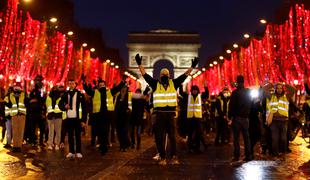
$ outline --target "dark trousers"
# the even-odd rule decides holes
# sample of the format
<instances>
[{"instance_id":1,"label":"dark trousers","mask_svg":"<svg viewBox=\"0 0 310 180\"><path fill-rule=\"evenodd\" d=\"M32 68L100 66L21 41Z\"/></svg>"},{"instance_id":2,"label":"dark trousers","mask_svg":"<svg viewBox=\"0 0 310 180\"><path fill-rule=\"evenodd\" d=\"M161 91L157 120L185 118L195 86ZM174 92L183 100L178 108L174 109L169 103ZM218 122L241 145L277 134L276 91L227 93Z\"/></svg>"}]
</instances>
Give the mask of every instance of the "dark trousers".
<instances>
[{"instance_id":1,"label":"dark trousers","mask_svg":"<svg viewBox=\"0 0 310 180\"><path fill-rule=\"evenodd\" d=\"M65 119L63 120L62 121L61 135L61 139L60 143L64 143L65 141L65 137L67 132L66 129L66 119Z\"/></svg>"},{"instance_id":2,"label":"dark trousers","mask_svg":"<svg viewBox=\"0 0 310 180\"><path fill-rule=\"evenodd\" d=\"M108 151L109 137L109 126L110 124L108 119L106 118L106 114L104 113L96 113L95 116L96 121L98 126L96 130L98 135L98 140L100 143L99 149L101 152L102 153L106 153Z\"/></svg>"},{"instance_id":3,"label":"dark trousers","mask_svg":"<svg viewBox=\"0 0 310 180\"><path fill-rule=\"evenodd\" d=\"M198 118L189 118L188 121L189 130L188 133L188 148L191 150L196 150L196 151L200 150L200 143L202 143L206 148L206 145L205 140L203 135L202 120Z\"/></svg>"},{"instance_id":4,"label":"dark trousers","mask_svg":"<svg viewBox=\"0 0 310 180\"><path fill-rule=\"evenodd\" d=\"M100 123L99 125L101 119L100 118L100 114L98 113L96 113L91 115L91 124L90 122L91 128L91 145L94 146L96 145L96 140L97 138L97 143L101 143L101 133L100 135L101 131L100 130L101 128Z\"/></svg>"},{"instance_id":5,"label":"dark trousers","mask_svg":"<svg viewBox=\"0 0 310 180\"><path fill-rule=\"evenodd\" d=\"M37 140L36 132L36 128L39 127L40 131L40 136L39 143L42 144L43 144L44 140L43 140L45 132L46 127L45 120L41 118L41 114L30 114L29 119L30 126L29 133L30 134L29 138L29 142L35 144L36 144Z\"/></svg>"},{"instance_id":6,"label":"dark trousers","mask_svg":"<svg viewBox=\"0 0 310 180\"><path fill-rule=\"evenodd\" d=\"M215 144L219 144L221 140L221 143L228 142L229 140L229 130L227 121L222 117L216 117L217 133L216 132Z\"/></svg>"},{"instance_id":7,"label":"dark trousers","mask_svg":"<svg viewBox=\"0 0 310 180\"><path fill-rule=\"evenodd\" d=\"M141 141L141 135L142 125L132 124L131 127L131 142L132 146L135 145L135 135L137 139L137 149L141 148L140 147Z\"/></svg>"},{"instance_id":8,"label":"dark trousers","mask_svg":"<svg viewBox=\"0 0 310 180\"><path fill-rule=\"evenodd\" d=\"M75 118L68 118L66 121L66 129L68 133L69 151L71 153L81 153L81 121L79 119ZM75 148L74 149L74 145L77 147ZM75 141L75 145L74 143L74 139Z\"/></svg>"},{"instance_id":9,"label":"dark trousers","mask_svg":"<svg viewBox=\"0 0 310 180\"><path fill-rule=\"evenodd\" d=\"M239 142L240 132L242 133L244 144L244 153L246 158L250 158L250 147L249 130L248 132L249 126L249 119L247 118L243 118L237 117L233 119L232 125L233 129L234 145L234 156L235 158L239 158L240 156L240 146Z\"/></svg>"},{"instance_id":10,"label":"dark trousers","mask_svg":"<svg viewBox=\"0 0 310 180\"><path fill-rule=\"evenodd\" d=\"M279 152L285 152L287 147L287 135L288 121L279 120L275 120L275 118L272 122L270 127L272 140L272 151L274 155L278 155ZM280 144L280 148L279 146Z\"/></svg>"},{"instance_id":11,"label":"dark trousers","mask_svg":"<svg viewBox=\"0 0 310 180\"><path fill-rule=\"evenodd\" d=\"M115 120L116 122L115 118L115 114L114 111L107 111L107 114L108 124L109 122L108 126L109 142L114 143L115 141L115 134L116 128L115 130L116 125Z\"/></svg>"},{"instance_id":12,"label":"dark trousers","mask_svg":"<svg viewBox=\"0 0 310 180\"><path fill-rule=\"evenodd\" d=\"M156 112L156 116L157 132L158 133L157 137L157 142L156 142L160 155L161 158L166 158L165 144L166 134L168 134L168 137L170 141L171 155L172 156L176 155L176 136L175 132L176 130L174 118L175 114L174 112Z\"/></svg>"}]
</instances>

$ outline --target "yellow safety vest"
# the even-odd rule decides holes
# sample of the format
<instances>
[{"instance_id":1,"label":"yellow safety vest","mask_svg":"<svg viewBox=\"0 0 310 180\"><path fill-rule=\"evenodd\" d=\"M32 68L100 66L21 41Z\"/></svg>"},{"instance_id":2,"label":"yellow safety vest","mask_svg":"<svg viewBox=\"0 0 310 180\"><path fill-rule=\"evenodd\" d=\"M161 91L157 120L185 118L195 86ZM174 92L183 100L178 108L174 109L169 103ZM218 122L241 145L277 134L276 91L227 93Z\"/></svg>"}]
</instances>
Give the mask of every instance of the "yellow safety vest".
<instances>
[{"instance_id":1,"label":"yellow safety vest","mask_svg":"<svg viewBox=\"0 0 310 180\"><path fill-rule=\"evenodd\" d=\"M277 112L282 115L286 117L288 117L289 109L289 102L284 94L283 96L282 96L278 99L276 95L272 95L271 99L269 105L270 103L270 111L271 113L275 113Z\"/></svg>"},{"instance_id":2,"label":"yellow safety vest","mask_svg":"<svg viewBox=\"0 0 310 180\"><path fill-rule=\"evenodd\" d=\"M221 108L222 112L224 110L223 106L224 108L224 103L223 99L219 96L218 98L221 104ZM228 116L228 112L230 100L229 101L228 99L227 103L226 107L227 105L226 110L226 116ZM218 117L219 115L216 107L215 109L215 117Z\"/></svg>"},{"instance_id":3,"label":"yellow safety vest","mask_svg":"<svg viewBox=\"0 0 310 180\"><path fill-rule=\"evenodd\" d=\"M310 99L306 101L310 109Z\"/></svg>"},{"instance_id":4,"label":"yellow safety vest","mask_svg":"<svg viewBox=\"0 0 310 180\"><path fill-rule=\"evenodd\" d=\"M56 103L54 109L52 107L52 98L48 96L46 100L47 114L50 113L54 113L52 112L57 113L62 113L62 112L59 107L59 103L61 98L58 98L56 101Z\"/></svg>"},{"instance_id":5,"label":"yellow safety vest","mask_svg":"<svg viewBox=\"0 0 310 180\"><path fill-rule=\"evenodd\" d=\"M176 107L177 105L177 93L175 88L174 85L173 81L170 78L169 83L169 84L166 90L163 85L158 82L157 85L157 87L153 95L153 100L154 108L163 107Z\"/></svg>"},{"instance_id":6,"label":"yellow safety vest","mask_svg":"<svg viewBox=\"0 0 310 180\"><path fill-rule=\"evenodd\" d=\"M107 95L106 93L107 98L106 96L107 110L110 111L114 111L115 107L115 102L113 101L113 97L111 91L112 90L107 90Z\"/></svg>"},{"instance_id":7,"label":"yellow safety vest","mask_svg":"<svg viewBox=\"0 0 310 180\"><path fill-rule=\"evenodd\" d=\"M271 106L270 101L271 103L270 99L267 98L266 101L266 115L267 117L270 112L270 108Z\"/></svg>"},{"instance_id":8,"label":"yellow safety vest","mask_svg":"<svg viewBox=\"0 0 310 180\"><path fill-rule=\"evenodd\" d=\"M194 118L192 117L198 118L202 118L202 110L201 97L199 93L194 101L193 95L189 94L188 97L187 114L187 118Z\"/></svg>"},{"instance_id":9,"label":"yellow safety vest","mask_svg":"<svg viewBox=\"0 0 310 180\"><path fill-rule=\"evenodd\" d=\"M19 102L17 106L16 100L13 92L12 94L11 92L10 97L12 103L12 107L10 111L10 115L13 116L18 115L16 114L20 113L24 115L26 115L26 108L24 102L25 96L24 92L21 92L21 93L19 97Z\"/></svg>"},{"instance_id":10,"label":"yellow safety vest","mask_svg":"<svg viewBox=\"0 0 310 180\"><path fill-rule=\"evenodd\" d=\"M11 109L9 107L5 106L5 115L6 117L10 115L11 113ZM9 101L9 96L5 96L4 101L7 103L9 103L10 99Z\"/></svg>"},{"instance_id":11,"label":"yellow safety vest","mask_svg":"<svg viewBox=\"0 0 310 180\"><path fill-rule=\"evenodd\" d=\"M95 89L95 91L93 99L93 113L97 113L100 112L101 104L101 95L98 89Z\"/></svg>"}]
</instances>

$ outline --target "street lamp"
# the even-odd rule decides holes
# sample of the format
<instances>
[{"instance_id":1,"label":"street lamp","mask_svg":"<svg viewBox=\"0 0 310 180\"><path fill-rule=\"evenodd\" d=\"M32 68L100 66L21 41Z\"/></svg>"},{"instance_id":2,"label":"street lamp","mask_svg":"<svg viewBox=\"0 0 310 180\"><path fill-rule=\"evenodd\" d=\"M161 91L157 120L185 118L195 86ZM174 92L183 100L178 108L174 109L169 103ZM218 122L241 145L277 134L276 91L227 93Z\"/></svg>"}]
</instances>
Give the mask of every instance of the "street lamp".
<instances>
[{"instance_id":1,"label":"street lamp","mask_svg":"<svg viewBox=\"0 0 310 180\"><path fill-rule=\"evenodd\" d=\"M72 31L70 31L67 33L69 37L70 36L71 36L75 33Z\"/></svg>"},{"instance_id":2,"label":"street lamp","mask_svg":"<svg viewBox=\"0 0 310 180\"><path fill-rule=\"evenodd\" d=\"M216 65L218 64L217 61L213 61L213 64Z\"/></svg>"},{"instance_id":3,"label":"street lamp","mask_svg":"<svg viewBox=\"0 0 310 180\"><path fill-rule=\"evenodd\" d=\"M52 23L56 23L58 21L57 18L53 17L51 18L50 19L51 24Z\"/></svg>"},{"instance_id":4,"label":"street lamp","mask_svg":"<svg viewBox=\"0 0 310 180\"><path fill-rule=\"evenodd\" d=\"M260 22L262 24L266 24L268 22L264 19L261 19Z\"/></svg>"},{"instance_id":5,"label":"street lamp","mask_svg":"<svg viewBox=\"0 0 310 180\"><path fill-rule=\"evenodd\" d=\"M206 68L202 68L202 71L206 71Z\"/></svg>"},{"instance_id":6,"label":"street lamp","mask_svg":"<svg viewBox=\"0 0 310 180\"><path fill-rule=\"evenodd\" d=\"M231 50L229 49L225 51L227 52L226 53L230 54L231 52Z\"/></svg>"},{"instance_id":7,"label":"street lamp","mask_svg":"<svg viewBox=\"0 0 310 180\"><path fill-rule=\"evenodd\" d=\"M117 69L120 67L117 65L114 67Z\"/></svg>"},{"instance_id":8,"label":"street lamp","mask_svg":"<svg viewBox=\"0 0 310 180\"><path fill-rule=\"evenodd\" d=\"M110 63L110 60L108 59L105 61L108 63Z\"/></svg>"},{"instance_id":9,"label":"street lamp","mask_svg":"<svg viewBox=\"0 0 310 180\"><path fill-rule=\"evenodd\" d=\"M90 50L91 52L95 52L95 48L91 48Z\"/></svg>"},{"instance_id":10,"label":"street lamp","mask_svg":"<svg viewBox=\"0 0 310 180\"><path fill-rule=\"evenodd\" d=\"M238 44L234 43L233 46L234 48L238 48Z\"/></svg>"},{"instance_id":11,"label":"street lamp","mask_svg":"<svg viewBox=\"0 0 310 180\"><path fill-rule=\"evenodd\" d=\"M225 58L223 56L219 56L219 59L222 60Z\"/></svg>"},{"instance_id":12,"label":"street lamp","mask_svg":"<svg viewBox=\"0 0 310 180\"><path fill-rule=\"evenodd\" d=\"M242 35L245 36L243 37L247 39L250 38L250 35L246 33L247 34Z\"/></svg>"},{"instance_id":13,"label":"street lamp","mask_svg":"<svg viewBox=\"0 0 310 180\"><path fill-rule=\"evenodd\" d=\"M83 47L87 47L87 43L83 43L82 45Z\"/></svg>"},{"instance_id":14,"label":"street lamp","mask_svg":"<svg viewBox=\"0 0 310 180\"><path fill-rule=\"evenodd\" d=\"M32 0L22 0L26 3L28 3L32 2Z\"/></svg>"},{"instance_id":15,"label":"street lamp","mask_svg":"<svg viewBox=\"0 0 310 180\"><path fill-rule=\"evenodd\" d=\"M114 62L111 62L111 66L114 66Z\"/></svg>"},{"instance_id":16,"label":"street lamp","mask_svg":"<svg viewBox=\"0 0 310 180\"><path fill-rule=\"evenodd\" d=\"M211 67L213 67L213 64L211 63L208 65Z\"/></svg>"}]
</instances>

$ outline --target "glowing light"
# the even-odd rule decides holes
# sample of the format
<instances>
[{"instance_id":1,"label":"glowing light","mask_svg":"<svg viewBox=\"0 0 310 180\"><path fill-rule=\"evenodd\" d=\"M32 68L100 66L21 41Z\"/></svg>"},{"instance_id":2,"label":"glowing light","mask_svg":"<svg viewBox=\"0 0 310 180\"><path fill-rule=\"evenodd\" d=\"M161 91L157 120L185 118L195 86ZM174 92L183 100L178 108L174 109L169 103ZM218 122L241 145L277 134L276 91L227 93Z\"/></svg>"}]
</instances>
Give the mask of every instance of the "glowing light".
<instances>
[{"instance_id":1,"label":"glowing light","mask_svg":"<svg viewBox=\"0 0 310 180\"><path fill-rule=\"evenodd\" d=\"M299 81L297 80L295 80L293 81L294 85L298 85Z\"/></svg>"},{"instance_id":2,"label":"glowing light","mask_svg":"<svg viewBox=\"0 0 310 180\"><path fill-rule=\"evenodd\" d=\"M231 52L231 50L229 49L225 51L227 52L226 53L230 54Z\"/></svg>"},{"instance_id":3,"label":"glowing light","mask_svg":"<svg viewBox=\"0 0 310 180\"><path fill-rule=\"evenodd\" d=\"M246 33L246 34L243 35L245 39L246 38L250 38L250 35Z\"/></svg>"},{"instance_id":4,"label":"glowing light","mask_svg":"<svg viewBox=\"0 0 310 180\"><path fill-rule=\"evenodd\" d=\"M51 24L52 23L55 23L59 20L57 18L53 17L51 18L50 19Z\"/></svg>"},{"instance_id":5,"label":"glowing light","mask_svg":"<svg viewBox=\"0 0 310 180\"><path fill-rule=\"evenodd\" d=\"M209 66L212 67L213 67L213 64L210 63Z\"/></svg>"},{"instance_id":6,"label":"glowing light","mask_svg":"<svg viewBox=\"0 0 310 180\"><path fill-rule=\"evenodd\" d=\"M26 3L28 3L32 2L32 0L22 0Z\"/></svg>"},{"instance_id":7,"label":"glowing light","mask_svg":"<svg viewBox=\"0 0 310 180\"><path fill-rule=\"evenodd\" d=\"M268 22L264 19L261 19L260 22L262 24L266 24Z\"/></svg>"},{"instance_id":8,"label":"glowing light","mask_svg":"<svg viewBox=\"0 0 310 180\"><path fill-rule=\"evenodd\" d=\"M95 48L91 48L90 50L91 52L95 52Z\"/></svg>"},{"instance_id":9,"label":"glowing light","mask_svg":"<svg viewBox=\"0 0 310 180\"><path fill-rule=\"evenodd\" d=\"M114 62L111 62L111 66L114 66Z\"/></svg>"},{"instance_id":10,"label":"glowing light","mask_svg":"<svg viewBox=\"0 0 310 180\"><path fill-rule=\"evenodd\" d=\"M87 43L83 43L82 45L83 47L87 47L88 44Z\"/></svg>"},{"instance_id":11,"label":"glowing light","mask_svg":"<svg viewBox=\"0 0 310 180\"><path fill-rule=\"evenodd\" d=\"M69 31L67 34L70 36L71 36L75 33L73 31Z\"/></svg>"},{"instance_id":12,"label":"glowing light","mask_svg":"<svg viewBox=\"0 0 310 180\"><path fill-rule=\"evenodd\" d=\"M26 33L24 32L20 33L24 36Z\"/></svg>"},{"instance_id":13,"label":"glowing light","mask_svg":"<svg viewBox=\"0 0 310 180\"><path fill-rule=\"evenodd\" d=\"M1 74L0 75L0 79L3 79L4 76Z\"/></svg>"},{"instance_id":14,"label":"glowing light","mask_svg":"<svg viewBox=\"0 0 310 180\"><path fill-rule=\"evenodd\" d=\"M219 56L219 59L222 60L225 58L223 56Z\"/></svg>"},{"instance_id":15,"label":"glowing light","mask_svg":"<svg viewBox=\"0 0 310 180\"><path fill-rule=\"evenodd\" d=\"M219 63L217 61L213 61L213 64L216 65Z\"/></svg>"},{"instance_id":16,"label":"glowing light","mask_svg":"<svg viewBox=\"0 0 310 180\"><path fill-rule=\"evenodd\" d=\"M114 67L117 69L120 67L117 65Z\"/></svg>"},{"instance_id":17,"label":"glowing light","mask_svg":"<svg viewBox=\"0 0 310 180\"><path fill-rule=\"evenodd\" d=\"M257 89L252 89L250 92L251 97L253 98L257 98L259 95L259 93Z\"/></svg>"},{"instance_id":18,"label":"glowing light","mask_svg":"<svg viewBox=\"0 0 310 180\"><path fill-rule=\"evenodd\" d=\"M34 83L33 79L32 81L31 79L30 84L33 85Z\"/></svg>"},{"instance_id":19,"label":"glowing light","mask_svg":"<svg viewBox=\"0 0 310 180\"><path fill-rule=\"evenodd\" d=\"M202 68L202 71L206 71L206 68Z\"/></svg>"},{"instance_id":20,"label":"glowing light","mask_svg":"<svg viewBox=\"0 0 310 180\"><path fill-rule=\"evenodd\" d=\"M0 23L4 22L3 21L1 17L0 19Z\"/></svg>"},{"instance_id":21,"label":"glowing light","mask_svg":"<svg viewBox=\"0 0 310 180\"><path fill-rule=\"evenodd\" d=\"M105 61L108 63L112 62L108 59Z\"/></svg>"},{"instance_id":22,"label":"glowing light","mask_svg":"<svg viewBox=\"0 0 310 180\"><path fill-rule=\"evenodd\" d=\"M21 77L19 76L16 77L16 82L21 82Z\"/></svg>"},{"instance_id":23,"label":"glowing light","mask_svg":"<svg viewBox=\"0 0 310 180\"><path fill-rule=\"evenodd\" d=\"M234 43L236 44L233 44L234 49L235 48L238 48L239 47L238 44Z\"/></svg>"}]
</instances>

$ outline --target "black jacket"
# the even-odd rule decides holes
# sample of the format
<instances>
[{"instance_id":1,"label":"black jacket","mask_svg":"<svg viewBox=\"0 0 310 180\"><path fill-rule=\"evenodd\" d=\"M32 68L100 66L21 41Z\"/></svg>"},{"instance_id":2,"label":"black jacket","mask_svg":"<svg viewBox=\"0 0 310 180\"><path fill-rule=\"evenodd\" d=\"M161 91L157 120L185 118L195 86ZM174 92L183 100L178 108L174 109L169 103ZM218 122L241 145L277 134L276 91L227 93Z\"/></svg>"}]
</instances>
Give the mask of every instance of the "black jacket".
<instances>
[{"instance_id":1,"label":"black jacket","mask_svg":"<svg viewBox=\"0 0 310 180\"><path fill-rule=\"evenodd\" d=\"M232 92L231 99L230 97L229 109L228 113L229 119L239 117L244 118L248 118L249 116L252 103L252 102L249 89L242 87L240 87L238 88Z\"/></svg>"},{"instance_id":2,"label":"black jacket","mask_svg":"<svg viewBox=\"0 0 310 180\"><path fill-rule=\"evenodd\" d=\"M72 90L77 93L76 107L77 117L79 117L79 111L80 105L81 103L82 113L82 122L86 122L87 118L85 117L87 116L86 111L86 106L85 97L81 92L77 90ZM66 103L67 104L70 104L69 99L69 95L70 91L66 91L62 97L59 103L59 108L63 111L68 111L65 108Z\"/></svg>"}]
</instances>

